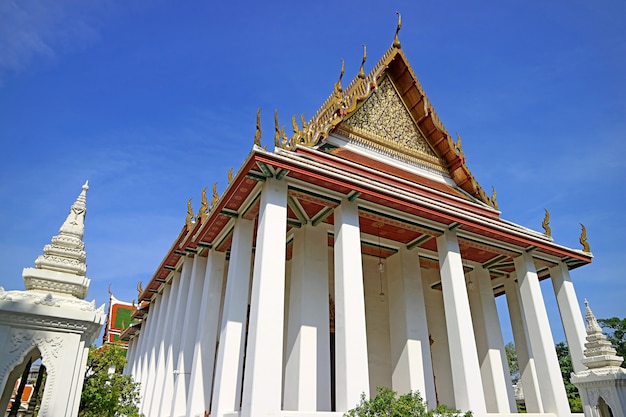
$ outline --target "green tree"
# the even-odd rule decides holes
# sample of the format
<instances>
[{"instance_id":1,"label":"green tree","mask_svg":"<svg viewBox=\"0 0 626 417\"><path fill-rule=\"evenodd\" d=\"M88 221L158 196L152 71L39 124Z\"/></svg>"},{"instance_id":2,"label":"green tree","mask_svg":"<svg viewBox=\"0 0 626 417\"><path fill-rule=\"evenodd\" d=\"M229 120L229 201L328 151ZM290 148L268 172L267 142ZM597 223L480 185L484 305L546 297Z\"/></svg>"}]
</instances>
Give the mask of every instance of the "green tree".
<instances>
[{"instance_id":1,"label":"green tree","mask_svg":"<svg viewBox=\"0 0 626 417\"><path fill-rule=\"evenodd\" d=\"M427 410L427 404L418 392L411 392L398 397L397 393L388 388L379 386L377 389L377 396L367 401L363 393L359 405L347 412L344 416L351 417L430 417L438 416L445 417L471 417L472 413L470 411L463 413L457 410L451 409L443 405L438 406L432 410Z\"/></svg>"},{"instance_id":2,"label":"green tree","mask_svg":"<svg viewBox=\"0 0 626 417\"><path fill-rule=\"evenodd\" d=\"M505 351L507 359L509 370L511 375L512 383L517 384L520 378L519 364L515 346L511 341L505 345Z\"/></svg>"},{"instance_id":3,"label":"green tree","mask_svg":"<svg viewBox=\"0 0 626 417\"><path fill-rule=\"evenodd\" d=\"M616 317L605 319L598 319L597 321L602 327L607 336L608 339L616 350L618 356L626 357L626 318L620 319ZM622 363L621 367L626 367L626 363Z\"/></svg>"},{"instance_id":4,"label":"green tree","mask_svg":"<svg viewBox=\"0 0 626 417\"><path fill-rule=\"evenodd\" d=\"M566 392L571 412L576 413L581 413L583 412L581 400L577 389L570 381L572 371L573 373L573 368L571 358L567 344L564 342L558 342L555 347Z\"/></svg>"},{"instance_id":5,"label":"green tree","mask_svg":"<svg viewBox=\"0 0 626 417\"><path fill-rule=\"evenodd\" d=\"M125 351L122 347L112 344L106 344L100 347L92 346L89 350L85 380L79 408L79 417L114 417L119 416L136 417L140 416L137 405L139 398L138 383L134 382L131 376L121 374L126 361Z\"/></svg>"}]
</instances>

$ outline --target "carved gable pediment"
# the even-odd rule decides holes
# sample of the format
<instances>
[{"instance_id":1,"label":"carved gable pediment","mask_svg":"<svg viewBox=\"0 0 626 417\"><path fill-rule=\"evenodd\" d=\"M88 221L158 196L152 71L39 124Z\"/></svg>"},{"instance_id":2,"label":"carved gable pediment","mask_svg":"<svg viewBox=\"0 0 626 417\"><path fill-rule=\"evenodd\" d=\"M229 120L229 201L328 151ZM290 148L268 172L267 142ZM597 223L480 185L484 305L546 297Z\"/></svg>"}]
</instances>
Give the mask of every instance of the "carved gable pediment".
<instances>
[{"instance_id":1,"label":"carved gable pediment","mask_svg":"<svg viewBox=\"0 0 626 417\"><path fill-rule=\"evenodd\" d=\"M338 128L338 133L348 138L352 142L374 149L400 159L426 166L439 171L447 172L446 165L432 149L424 135L420 130L397 91L389 76L385 76L379 83L376 91L367 98L358 109L343 121Z\"/></svg>"}]
</instances>

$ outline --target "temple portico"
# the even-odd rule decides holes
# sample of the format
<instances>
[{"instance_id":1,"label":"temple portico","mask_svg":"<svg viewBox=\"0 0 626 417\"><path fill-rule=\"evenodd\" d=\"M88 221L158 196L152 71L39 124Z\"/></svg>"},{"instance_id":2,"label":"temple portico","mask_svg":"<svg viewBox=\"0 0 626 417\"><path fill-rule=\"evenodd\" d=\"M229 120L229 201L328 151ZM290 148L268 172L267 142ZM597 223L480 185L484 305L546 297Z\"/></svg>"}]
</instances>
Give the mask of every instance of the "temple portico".
<instances>
[{"instance_id":1,"label":"temple portico","mask_svg":"<svg viewBox=\"0 0 626 417\"><path fill-rule=\"evenodd\" d=\"M252 150L220 196L215 188L210 205L204 191L199 213L188 213L187 221L149 283L141 289L134 324L123 335L130 340L129 371L142 380L142 411L149 416L324 416L339 416L357 405L362 394L374 396L378 384L402 393L418 390L432 408L438 403L473 412L477 416L517 414L495 298L506 296L529 414L564 417L570 415L539 280L552 279L573 359L582 357L582 319L569 271L592 261L590 252L557 245L547 230L542 233L502 220L494 194L489 198L467 168L460 140L454 143L437 117L397 41L366 77L363 71L344 90L339 79L330 98L307 124L298 127L294 119L294 137L285 141L277 122L274 151L262 148L260 126Z\"/></svg>"}]
</instances>

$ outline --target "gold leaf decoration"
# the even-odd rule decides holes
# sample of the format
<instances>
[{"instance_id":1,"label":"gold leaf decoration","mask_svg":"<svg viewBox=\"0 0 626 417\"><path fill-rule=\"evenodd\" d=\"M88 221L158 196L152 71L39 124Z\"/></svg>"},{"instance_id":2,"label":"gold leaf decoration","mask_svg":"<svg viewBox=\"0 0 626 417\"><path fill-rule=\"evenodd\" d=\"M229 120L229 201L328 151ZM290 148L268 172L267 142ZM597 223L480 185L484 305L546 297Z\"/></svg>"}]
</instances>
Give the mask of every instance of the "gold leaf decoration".
<instances>
[{"instance_id":1,"label":"gold leaf decoration","mask_svg":"<svg viewBox=\"0 0 626 417\"><path fill-rule=\"evenodd\" d=\"M549 224L550 220L550 212L546 209L544 209L545 213L545 215L544 219L542 223L542 227L544 230L544 234L547 236L552 236L552 232Z\"/></svg>"},{"instance_id":2,"label":"gold leaf decoration","mask_svg":"<svg viewBox=\"0 0 626 417\"><path fill-rule=\"evenodd\" d=\"M187 227L187 230L190 230L193 224L192 218L193 220L194 216L193 210L191 204L192 199L190 198L187 203L187 214L185 222Z\"/></svg>"},{"instance_id":3,"label":"gold leaf decoration","mask_svg":"<svg viewBox=\"0 0 626 417\"><path fill-rule=\"evenodd\" d=\"M587 240L587 232L586 228L584 224L580 223L581 227L581 234L579 240L580 243L583 247L583 251L587 252L591 252L590 250L590 246Z\"/></svg>"},{"instance_id":4,"label":"gold leaf decoration","mask_svg":"<svg viewBox=\"0 0 626 417\"><path fill-rule=\"evenodd\" d=\"M229 169L227 173L228 179L228 181L229 185L232 181L233 177L233 169L232 167L230 168Z\"/></svg>"},{"instance_id":5,"label":"gold leaf decoration","mask_svg":"<svg viewBox=\"0 0 626 417\"><path fill-rule=\"evenodd\" d=\"M213 185L212 196L211 207L215 207L213 206L217 203L219 199L219 195L217 191L217 183L216 181Z\"/></svg>"},{"instance_id":6,"label":"gold leaf decoration","mask_svg":"<svg viewBox=\"0 0 626 417\"><path fill-rule=\"evenodd\" d=\"M492 195L490 200L494 209L498 210L499 209L498 204L496 198L496 194L497 196L496 190L494 186L492 186Z\"/></svg>"},{"instance_id":7,"label":"gold leaf decoration","mask_svg":"<svg viewBox=\"0 0 626 417\"><path fill-rule=\"evenodd\" d=\"M281 146L280 140L281 138L279 125L278 114L278 109L276 109L274 113L274 122L275 126L274 143L276 148L282 147Z\"/></svg>"},{"instance_id":8,"label":"gold leaf decoration","mask_svg":"<svg viewBox=\"0 0 626 417\"><path fill-rule=\"evenodd\" d=\"M262 136L261 127L260 117L261 109L260 106L257 110L256 117L256 129L254 137L254 143L255 145L260 147L262 145L261 144L260 140Z\"/></svg>"},{"instance_id":9,"label":"gold leaf decoration","mask_svg":"<svg viewBox=\"0 0 626 417\"><path fill-rule=\"evenodd\" d=\"M394 38L393 47L400 49L401 48L401 44L399 40L399 32L402 26L402 23L401 16L400 12L396 11L398 18L397 26Z\"/></svg>"},{"instance_id":10,"label":"gold leaf decoration","mask_svg":"<svg viewBox=\"0 0 626 417\"><path fill-rule=\"evenodd\" d=\"M358 78L363 79L365 79L366 76L364 70L364 65L367 59L366 46L367 45L363 44L363 56L361 64L359 69Z\"/></svg>"},{"instance_id":11,"label":"gold leaf decoration","mask_svg":"<svg viewBox=\"0 0 626 417\"><path fill-rule=\"evenodd\" d=\"M202 221L206 220L206 216L208 211L208 204L206 192L207 187L206 186L202 189L201 198L201 205L199 209L198 216L198 218Z\"/></svg>"}]
</instances>

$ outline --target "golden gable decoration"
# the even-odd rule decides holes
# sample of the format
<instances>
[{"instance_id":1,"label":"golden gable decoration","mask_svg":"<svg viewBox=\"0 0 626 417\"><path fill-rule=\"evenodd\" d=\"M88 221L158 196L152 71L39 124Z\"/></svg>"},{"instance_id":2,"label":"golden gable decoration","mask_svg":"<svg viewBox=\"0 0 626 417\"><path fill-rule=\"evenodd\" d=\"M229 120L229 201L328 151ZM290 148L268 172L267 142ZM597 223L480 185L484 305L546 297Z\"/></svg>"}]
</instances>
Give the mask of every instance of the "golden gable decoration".
<instances>
[{"instance_id":1,"label":"golden gable decoration","mask_svg":"<svg viewBox=\"0 0 626 417\"><path fill-rule=\"evenodd\" d=\"M432 149L416 124L388 76L386 75L378 85L376 94L372 94L357 110L338 126L337 132L354 142L370 147L399 158L425 165L443 172L447 172L445 164Z\"/></svg>"}]
</instances>

